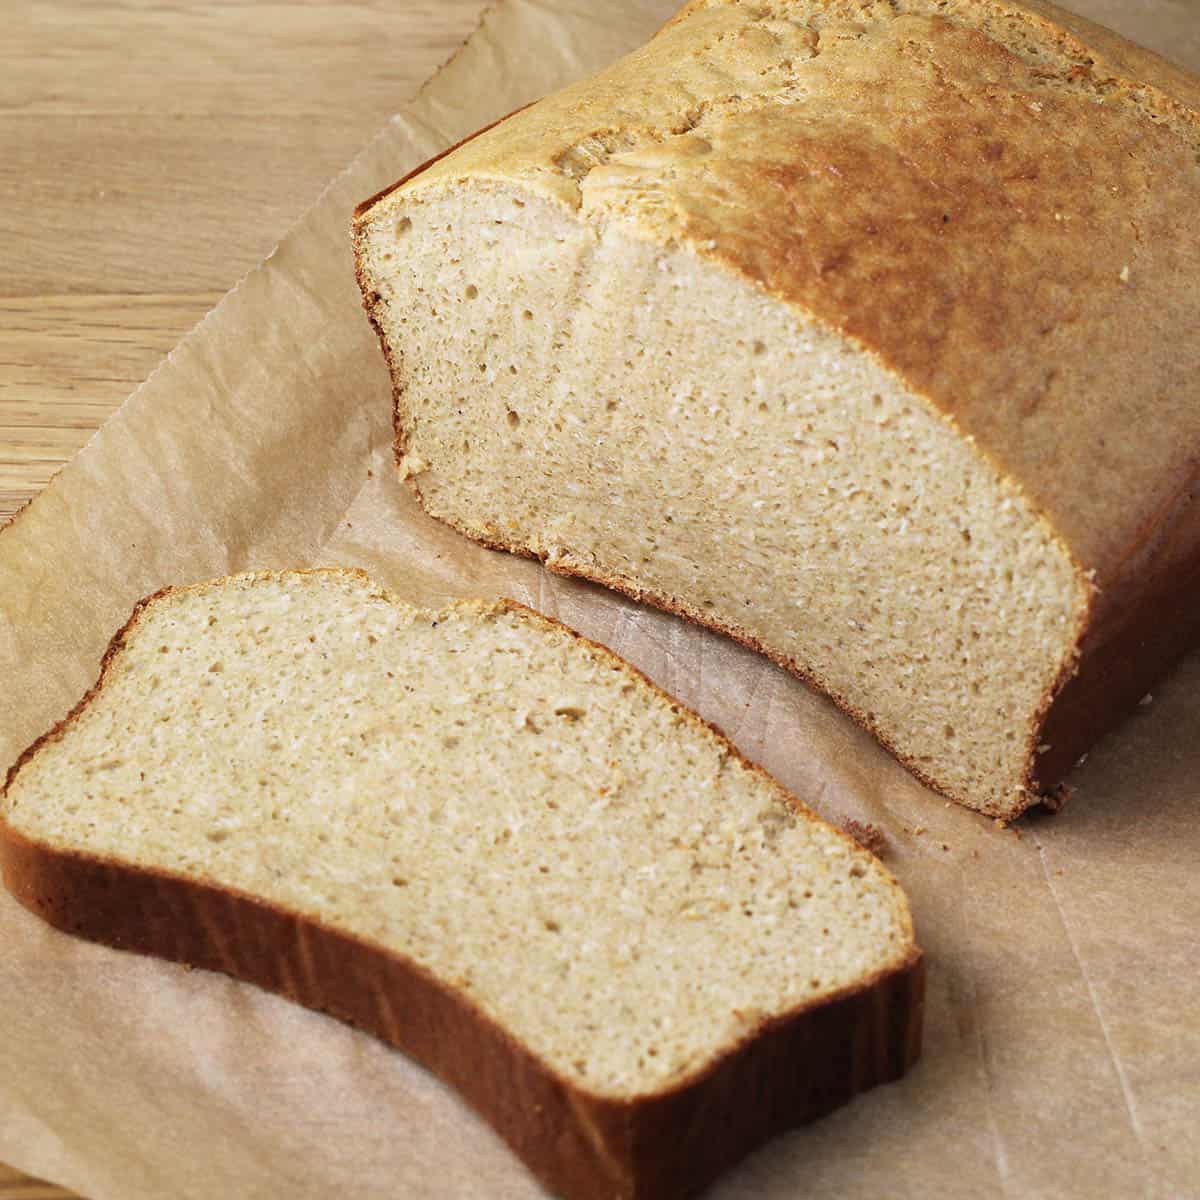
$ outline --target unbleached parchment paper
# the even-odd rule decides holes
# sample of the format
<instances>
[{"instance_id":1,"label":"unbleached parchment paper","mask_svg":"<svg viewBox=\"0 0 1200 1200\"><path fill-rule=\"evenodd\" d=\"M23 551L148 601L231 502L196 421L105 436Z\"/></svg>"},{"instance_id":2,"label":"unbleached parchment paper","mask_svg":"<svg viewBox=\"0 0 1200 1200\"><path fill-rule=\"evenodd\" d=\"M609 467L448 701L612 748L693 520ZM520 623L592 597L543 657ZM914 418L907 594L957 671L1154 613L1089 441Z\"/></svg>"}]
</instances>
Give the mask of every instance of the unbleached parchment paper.
<instances>
[{"instance_id":1,"label":"unbleached parchment paper","mask_svg":"<svg viewBox=\"0 0 1200 1200\"><path fill-rule=\"evenodd\" d=\"M925 1057L905 1081L870 1093L826 1120L778 1140L715 1186L713 1199L820 1197L1183 1197L1200 1195L1200 895L1200 656L1193 656L1075 775L1068 809L1004 830L929 793L828 703L754 654L683 622L469 543L423 516L391 471L388 382L354 285L347 220L355 202L493 118L598 67L642 41L673 8L672 0L502 0L464 50L336 181L266 263L239 284L0 539L0 761L6 763L68 708L93 679L103 647L140 596L159 587L250 568L357 564L417 603L470 594L514 596L607 643L703 714L826 816L874 822L886 835L885 859L909 892L930 967ZM0 892L0 1159L100 1200L323 1199L331 1196L535 1199L541 1190L489 1130L430 1075L368 1037L227 978L78 943L44 926ZM1075 0L1074 6L1200 69L1200 8L1182 0Z\"/></svg>"}]
</instances>

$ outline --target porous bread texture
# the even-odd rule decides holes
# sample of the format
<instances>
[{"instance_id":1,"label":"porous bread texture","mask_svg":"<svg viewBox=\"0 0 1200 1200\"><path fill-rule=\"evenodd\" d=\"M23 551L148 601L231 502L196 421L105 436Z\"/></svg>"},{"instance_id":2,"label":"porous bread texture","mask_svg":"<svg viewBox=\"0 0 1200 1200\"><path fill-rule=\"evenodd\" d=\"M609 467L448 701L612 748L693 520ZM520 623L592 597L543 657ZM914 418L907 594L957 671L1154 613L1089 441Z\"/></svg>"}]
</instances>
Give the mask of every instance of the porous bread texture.
<instances>
[{"instance_id":1,"label":"porous bread texture","mask_svg":"<svg viewBox=\"0 0 1200 1200\"><path fill-rule=\"evenodd\" d=\"M352 571L246 576L169 593L143 607L109 662L99 689L62 728L34 748L11 775L0 806L0 831L60 854L81 854L250 896L413 962L459 993L568 1083L593 1096L637 1099L681 1085L767 1025L912 964L917 954L906 900L878 861L815 817L711 730L608 652L514 604L465 602L435 613L404 605Z\"/></svg>"},{"instance_id":2,"label":"porous bread texture","mask_svg":"<svg viewBox=\"0 0 1200 1200\"><path fill-rule=\"evenodd\" d=\"M361 284L393 371L399 463L427 511L485 543L528 554L728 632L820 685L933 787L985 813L1012 818L1041 797L1040 757L1055 750L1040 738L1054 697L1071 677L1102 606L1117 625L1140 609L1141 546L1157 542L1185 560L1195 538L1165 536L1200 454L1194 329L1200 324L1200 127L1181 83L1171 95L1125 76L1052 17L1054 7L989 0L699 0L636 54L474 139L361 210L355 227ZM1170 73L1133 54L1154 79L1179 84Z\"/></svg>"},{"instance_id":3,"label":"porous bread texture","mask_svg":"<svg viewBox=\"0 0 1200 1200\"><path fill-rule=\"evenodd\" d=\"M583 574L726 630L819 683L923 774L957 798L1007 816L1023 804L1028 751L1040 705L1072 654L1083 598L1066 555L1019 494L893 378L836 334L795 314L685 251L663 252L608 225L599 235L544 202L495 186L410 204L404 247L381 286L391 344L403 346L402 469L416 480L425 509L482 541L535 553L554 569ZM489 229L503 245L499 253L467 254L463 238L487 240Z\"/></svg>"}]
</instances>

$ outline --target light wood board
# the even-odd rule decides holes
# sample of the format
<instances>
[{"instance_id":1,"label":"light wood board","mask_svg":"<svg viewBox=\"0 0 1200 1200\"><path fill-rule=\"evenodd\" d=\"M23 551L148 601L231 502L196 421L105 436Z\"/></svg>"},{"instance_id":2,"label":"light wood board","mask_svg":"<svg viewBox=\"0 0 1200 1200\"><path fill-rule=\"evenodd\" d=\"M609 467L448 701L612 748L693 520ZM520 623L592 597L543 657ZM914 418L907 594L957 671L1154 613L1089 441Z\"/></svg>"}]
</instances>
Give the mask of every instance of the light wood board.
<instances>
[{"instance_id":1,"label":"light wood board","mask_svg":"<svg viewBox=\"0 0 1200 1200\"><path fill-rule=\"evenodd\" d=\"M0 48L0 353L0 524L31 498L235 281L265 256L333 176L475 28L488 0L338 0L263 4L253 0L211 0L203 5L165 0L148 7L114 0L36 0L5 19ZM0 1200L62 1200L69 1193L29 1180L0 1163Z\"/></svg>"}]
</instances>

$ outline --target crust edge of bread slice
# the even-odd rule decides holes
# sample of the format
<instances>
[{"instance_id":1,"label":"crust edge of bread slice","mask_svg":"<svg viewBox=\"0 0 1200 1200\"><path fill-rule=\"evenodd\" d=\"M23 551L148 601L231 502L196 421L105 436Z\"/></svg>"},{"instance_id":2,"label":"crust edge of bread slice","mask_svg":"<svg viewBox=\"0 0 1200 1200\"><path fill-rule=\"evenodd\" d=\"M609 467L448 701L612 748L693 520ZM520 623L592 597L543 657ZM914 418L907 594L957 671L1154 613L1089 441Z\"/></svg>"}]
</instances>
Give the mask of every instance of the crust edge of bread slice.
<instances>
[{"instance_id":1,"label":"crust edge of bread slice","mask_svg":"<svg viewBox=\"0 0 1200 1200\"><path fill-rule=\"evenodd\" d=\"M483 1116L543 1183L556 1192L579 1200L690 1195L773 1136L830 1112L864 1090L900 1078L921 1055L925 966L909 922L907 952L896 963L815 1002L770 1015L666 1088L628 1097L597 1094L563 1077L466 996L406 956L241 890L32 839L8 825L0 811L0 876L15 900L56 929L108 946L217 972L251 983L373 1035L431 1070ZM61 739L102 689L115 661L148 607L185 591L208 589L226 581L215 580L182 588L167 587L141 600L105 650L97 680L66 717L29 746L8 771L0 798L45 743ZM505 600L482 605L518 612L535 623L563 630L630 673L769 783L779 798L811 820L819 819L759 766L747 762L724 735L607 648L516 602ZM355 576L377 587L365 573L351 568L320 572ZM314 572L252 572L254 578ZM909 907L897 883L888 875L906 914Z\"/></svg>"}]
</instances>

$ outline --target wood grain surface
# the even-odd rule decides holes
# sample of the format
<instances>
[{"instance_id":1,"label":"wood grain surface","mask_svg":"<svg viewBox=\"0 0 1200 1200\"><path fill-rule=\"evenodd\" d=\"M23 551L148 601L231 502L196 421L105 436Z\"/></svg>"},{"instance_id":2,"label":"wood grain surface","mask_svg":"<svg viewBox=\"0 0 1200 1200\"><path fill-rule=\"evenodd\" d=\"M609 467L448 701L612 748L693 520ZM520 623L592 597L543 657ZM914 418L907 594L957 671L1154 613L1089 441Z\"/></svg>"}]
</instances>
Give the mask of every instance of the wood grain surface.
<instances>
[{"instance_id":1,"label":"wood grain surface","mask_svg":"<svg viewBox=\"0 0 1200 1200\"><path fill-rule=\"evenodd\" d=\"M0 43L0 481L0 524L34 495L232 284L266 255L333 176L475 28L488 0L203 0L34 0L17 2L15 18L6 6ZM69 1193L33 1181L0 1164L0 1200L62 1200Z\"/></svg>"},{"instance_id":2,"label":"wood grain surface","mask_svg":"<svg viewBox=\"0 0 1200 1200\"><path fill-rule=\"evenodd\" d=\"M154 5L123 0L34 0L5 15L0 43L0 460L0 523L31 497L221 295L262 258L366 141L474 29L488 0L327 0L262 3L258 0L162 0Z\"/></svg>"}]
</instances>

